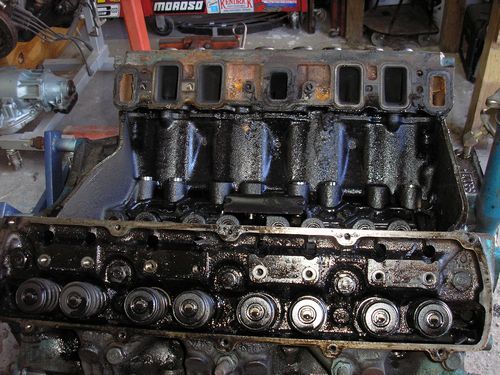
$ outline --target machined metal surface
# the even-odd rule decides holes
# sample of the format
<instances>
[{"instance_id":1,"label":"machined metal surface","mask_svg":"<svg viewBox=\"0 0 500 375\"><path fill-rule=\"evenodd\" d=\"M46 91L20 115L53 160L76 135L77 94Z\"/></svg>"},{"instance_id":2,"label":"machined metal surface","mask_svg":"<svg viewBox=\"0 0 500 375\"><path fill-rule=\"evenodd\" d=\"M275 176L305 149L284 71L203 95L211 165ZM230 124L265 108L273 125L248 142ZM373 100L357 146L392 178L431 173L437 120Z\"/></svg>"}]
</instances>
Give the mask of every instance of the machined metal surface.
<instances>
[{"instance_id":1,"label":"machined metal surface","mask_svg":"<svg viewBox=\"0 0 500 375\"><path fill-rule=\"evenodd\" d=\"M263 331L268 329L275 321L278 313L276 303L269 295L263 294L251 294L244 297L239 303L237 307L237 317L239 322L247 329L255 331Z\"/></svg>"},{"instance_id":2,"label":"machined metal surface","mask_svg":"<svg viewBox=\"0 0 500 375\"><path fill-rule=\"evenodd\" d=\"M432 301L433 300L423 302L415 309L414 321L418 329L424 334L431 337L438 337L446 334L452 325L453 321L452 313L448 306L443 302L438 300Z\"/></svg>"},{"instance_id":3,"label":"machined metal surface","mask_svg":"<svg viewBox=\"0 0 500 375\"><path fill-rule=\"evenodd\" d=\"M323 302L315 297L303 296L296 301L290 308L290 320L292 325L298 330L302 332L307 332L320 329L326 319L326 308Z\"/></svg>"}]
</instances>

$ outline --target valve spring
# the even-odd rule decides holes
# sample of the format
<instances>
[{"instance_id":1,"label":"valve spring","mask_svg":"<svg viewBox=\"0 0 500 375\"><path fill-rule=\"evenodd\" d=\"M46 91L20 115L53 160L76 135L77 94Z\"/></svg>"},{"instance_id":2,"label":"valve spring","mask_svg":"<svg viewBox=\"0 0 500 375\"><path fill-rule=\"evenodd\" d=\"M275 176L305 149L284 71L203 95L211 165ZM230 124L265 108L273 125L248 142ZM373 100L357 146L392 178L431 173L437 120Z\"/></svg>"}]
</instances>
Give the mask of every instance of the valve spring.
<instances>
[{"instance_id":1,"label":"valve spring","mask_svg":"<svg viewBox=\"0 0 500 375\"><path fill-rule=\"evenodd\" d=\"M66 316L74 318L87 318L97 314L104 308L107 298L106 294L98 287L92 284L84 282L73 282L68 284L62 289L59 301L59 305L61 310Z\"/></svg>"},{"instance_id":2,"label":"valve spring","mask_svg":"<svg viewBox=\"0 0 500 375\"><path fill-rule=\"evenodd\" d=\"M16 295L16 304L20 310L26 313L46 313L54 311L58 305L58 301L61 290L60 286L56 283L50 280L41 278L31 278L22 283L17 290Z\"/></svg>"},{"instance_id":3,"label":"valve spring","mask_svg":"<svg viewBox=\"0 0 500 375\"><path fill-rule=\"evenodd\" d=\"M145 325L154 323L164 316L170 303L170 299L167 293L160 289L154 288L140 287L142 288L136 288L127 295L124 302L124 309L128 318L136 323Z\"/></svg>"}]
</instances>

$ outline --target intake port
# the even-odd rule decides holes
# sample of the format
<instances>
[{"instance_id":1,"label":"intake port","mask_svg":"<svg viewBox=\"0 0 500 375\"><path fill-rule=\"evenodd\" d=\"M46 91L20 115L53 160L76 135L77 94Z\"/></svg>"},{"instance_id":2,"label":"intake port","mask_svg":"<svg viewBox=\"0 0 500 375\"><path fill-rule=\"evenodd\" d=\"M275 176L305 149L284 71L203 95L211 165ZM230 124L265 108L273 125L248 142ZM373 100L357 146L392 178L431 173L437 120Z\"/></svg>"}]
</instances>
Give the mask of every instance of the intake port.
<instances>
[{"instance_id":1,"label":"intake port","mask_svg":"<svg viewBox=\"0 0 500 375\"><path fill-rule=\"evenodd\" d=\"M198 81L197 100L199 103L212 104L219 103L221 99L222 92L223 74L223 70L222 66L218 65L201 65L198 69Z\"/></svg>"},{"instance_id":2,"label":"intake port","mask_svg":"<svg viewBox=\"0 0 500 375\"><path fill-rule=\"evenodd\" d=\"M106 294L98 287L92 284L84 282L73 282L68 284L62 289L59 300L59 306L62 312L67 316L71 318L82 319L91 317L99 313L105 306L107 299Z\"/></svg>"},{"instance_id":3,"label":"intake port","mask_svg":"<svg viewBox=\"0 0 500 375\"><path fill-rule=\"evenodd\" d=\"M337 72L337 98L338 104L342 105L355 106L361 103L362 75L361 66L346 66L348 65L338 67Z\"/></svg>"},{"instance_id":4,"label":"intake port","mask_svg":"<svg viewBox=\"0 0 500 375\"><path fill-rule=\"evenodd\" d=\"M405 107L408 102L408 73L405 67L390 66L383 69L383 104L387 106L400 107Z\"/></svg>"},{"instance_id":5,"label":"intake port","mask_svg":"<svg viewBox=\"0 0 500 375\"><path fill-rule=\"evenodd\" d=\"M275 72L271 72L270 78L269 89L269 95L270 99L275 100L285 100L288 96L288 89L289 81L287 72L279 71Z\"/></svg>"},{"instance_id":6,"label":"intake port","mask_svg":"<svg viewBox=\"0 0 500 375\"><path fill-rule=\"evenodd\" d=\"M16 291L16 304L22 312L34 314L37 313L49 313L53 311L57 308L59 296L61 289L59 285L51 280L40 278L32 278L23 282Z\"/></svg>"},{"instance_id":7,"label":"intake port","mask_svg":"<svg viewBox=\"0 0 500 375\"><path fill-rule=\"evenodd\" d=\"M156 80L155 101L162 103L168 103L175 102L178 98L179 74L180 70L179 66L175 65L161 65L156 68Z\"/></svg>"}]
</instances>

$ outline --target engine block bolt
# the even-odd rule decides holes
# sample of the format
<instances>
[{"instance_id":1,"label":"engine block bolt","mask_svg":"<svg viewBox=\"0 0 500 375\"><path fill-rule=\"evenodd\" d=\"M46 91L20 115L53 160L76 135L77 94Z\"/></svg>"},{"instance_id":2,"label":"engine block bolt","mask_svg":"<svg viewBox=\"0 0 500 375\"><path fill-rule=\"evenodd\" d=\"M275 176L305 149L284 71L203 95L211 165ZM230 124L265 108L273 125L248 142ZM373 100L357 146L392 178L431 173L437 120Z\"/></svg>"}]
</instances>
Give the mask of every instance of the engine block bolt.
<instances>
[{"instance_id":1,"label":"engine block bolt","mask_svg":"<svg viewBox=\"0 0 500 375\"><path fill-rule=\"evenodd\" d=\"M114 347L109 349L106 353L106 359L109 363L113 365L117 365L121 363L127 358L121 349L117 347Z\"/></svg>"},{"instance_id":2,"label":"engine block bolt","mask_svg":"<svg viewBox=\"0 0 500 375\"><path fill-rule=\"evenodd\" d=\"M416 329L420 331L421 334L428 337L439 337L445 335L451 327L453 320L453 316L451 310L443 301L437 300L428 300L419 304L414 311L413 320Z\"/></svg>"},{"instance_id":3,"label":"engine block bolt","mask_svg":"<svg viewBox=\"0 0 500 375\"><path fill-rule=\"evenodd\" d=\"M458 370L463 367L464 353L458 352L452 352L444 362L444 366L449 370L454 371Z\"/></svg>"},{"instance_id":4,"label":"engine block bolt","mask_svg":"<svg viewBox=\"0 0 500 375\"><path fill-rule=\"evenodd\" d=\"M214 375L228 375L235 374L238 366L237 360L232 356L223 356L222 358L221 356L217 362L217 365L214 371Z\"/></svg>"},{"instance_id":5,"label":"engine block bolt","mask_svg":"<svg viewBox=\"0 0 500 375\"><path fill-rule=\"evenodd\" d=\"M237 318L240 324L250 330L258 331L267 329L275 322L277 306L273 299L269 296L265 294L256 293L254 294L250 294L240 300L237 309Z\"/></svg>"},{"instance_id":6,"label":"engine block bolt","mask_svg":"<svg viewBox=\"0 0 500 375\"><path fill-rule=\"evenodd\" d=\"M43 254L39 256L37 261L40 267L44 267L44 268L49 266L51 262L51 258L50 256L46 254Z\"/></svg>"},{"instance_id":7,"label":"engine block bolt","mask_svg":"<svg viewBox=\"0 0 500 375\"><path fill-rule=\"evenodd\" d=\"M93 258L88 256L81 258L81 267L85 269L88 269L93 268L95 263Z\"/></svg>"},{"instance_id":8,"label":"engine block bolt","mask_svg":"<svg viewBox=\"0 0 500 375\"><path fill-rule=\"evenodd\" d=\"M454 274L452 278L452 283L455 288L460 291L463 291L467 290L471 287L472 283L472 278L471 274L467 271L459 271Z\"/></svg>"},{"instance_id":9,"label":"engine block bolt","mask_svg":"<svg viewBox=\"0 0 500 375\"><path fill-rule=\"evenodd\" d=\"M310 81L307 81L303 86L303 90L305 94L309 94L313 93L313 92L315 88L314 83Z\"/></svg>"},{"instance_id":10,"label":"engine block bolt","mask_svg":"<svg viewBox=\"0 0 500 375\"><path fill-rule=\"evenodd\" d=\"M252 93L256 90L255 89L252 81L246 81L243 86L244 93L245 92L250 94Z\"/></svg>"},{"instance_id":11,"label":"engine block bolt","mask_svg":"<svg viewBox=\"0 0 500 375\"><path fill-rule=\"evenodd\" d=\"M289 317L291 325L299 331L306 332L317 330L324 324L326 317L326 307L324 302L315 297L309 296L305 296L298 299L291 307Z\"/></svg>"},{"instance_id":12,"label":"engine block bolt","mask_svg":"<svg viewBox=\"0 0 500 375\"><path fill-rule=\"evenodd\" d=\"M136 216L134 220L136 221L155 222L159 222L160 220L156 214L152 212L144 211L143 211Z\"/></svg>"},{"instance_id":13,"label":"engine block bolt","mask_svg":"<svg viewBox=\"0 0 500 375\"><path fill-rule=\"evenodd\" d=\"M146 260L143 267L143 271L146 273L154 273L157 271L158 265L155 260Z\"/></svg>"},{"instance_id":14,"label":"engine block bolt","mask_svg":"<svg viewBox=\"0 0 500 375\"><path fill-rule=\"evenodd\" d=\"M130 266L126 261L120 260L113 260L108 266L106 270L106 274L108 281L115 283L122 283L128 279L126 278L130 278L132 274L132 270Z\"/></svg>"},{"instance_id":15,"label":"engine block bolt","mask_svg":"<svg viewBox=\"0 0 500 375\"><path fill-rule=\"evenodd\" d=\"M332 375L352 375L353 373L353 366L351 362L347 360L341 359L339 359L332 364L332 372L331 370Z\"/></svg>"},{"instance_id":16,"label":"engine block bolt","mask_svg":"<svg viewBox=\"0 0 500 375\"><path fill-rule=\"evenodd\" d=\"M335 288L338 293L344 295L351 295L357 290L359 282L356 276L350 272L346 271L338 272L335 278Z\"/></svg>"},{"instance_id":17,"label":"engine block bolt","mask_svg":"<svg viewBox=\"0 0 500 375\"><path fill-rule=\"evenodd\" d=\"M121 342L125 342L127 339L127 333L125 331L121 331L119 332L118 332L117 336L117 340Z\"/></svg>"},{"instance_id":18,"label":"engine block bolt","mask_svg":"<svg viewBox=\"0 0 500 375\"><path fill-rule=\"evenodd\" d=\"M343 325L348 323L350 318L350 314L348 310L344 308L338 308L333 311L332 316L334 322L338 324Z\"/></svg>"},{"instance_id":19,"label":"engine block bolt","mask_svg":"<svg viewBox=\"0 0 500 375\"><path fill-rule=\"evenodd\" d=\"M126 273L122 270L118 269L111 271L111 276L110 281L120 283L126 278Z\"/></svg>"},{"instance_id":20,"label":"engine block bolt","mask_svg":"<svg viewBox=\"0 0 500 375\"><path fill-rule=\"evenodd\" d=\"M26 333L30 333L34 332L35 328L34 326L30 324L27 324L23 327L23 331Z\"/></svg>"},{"instance_id":21,"label":"engine block bolt","mask_svg":"<svg viewBox=\"0 0 500 375\"><path fill-rule=\"evenodd\" d=\"M222 269L218 277L218 279L223 289L232 289L237 288L242 285L243 279L243 275L239 270L232 268Z\"/></svg>"},{"instance_id":22,"label":"engine block bolt","mask_svg":"<svg viewBox=\"0 0 500 375\"><path fill-rule=\"evenodd\" d=\"M21 269L25 267L28 261L28 258L23 250L19 249L15 249L9 257L12 267L16 268Z\"/></svg>"},{"instance_id":23,"label":"engine block bolt","mask_svg":"<svg viewBox=\"0 0 500 375\"><path fill-rule=\"evenodd\" d=\"M392 334L398 329L400 316L397 308L392 301L382 298L373 297L365 300L360 304L358 312L363 327L371 334L377 336L386 336Z\"/></svg>"}]
</instances>

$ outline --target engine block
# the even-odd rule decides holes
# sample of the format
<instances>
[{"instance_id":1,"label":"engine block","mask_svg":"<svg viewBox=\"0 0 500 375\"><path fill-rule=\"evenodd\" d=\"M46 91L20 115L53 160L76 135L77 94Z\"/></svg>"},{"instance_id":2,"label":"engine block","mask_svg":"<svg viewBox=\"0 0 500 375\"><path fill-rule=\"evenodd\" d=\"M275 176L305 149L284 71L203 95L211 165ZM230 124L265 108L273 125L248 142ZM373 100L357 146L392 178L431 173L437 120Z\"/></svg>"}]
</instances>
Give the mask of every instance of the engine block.
<instances>
[{"instance_id":1,"label":"engine block","mask_svg":"<svg viewBox=\"0 0 500 375\"><path fill-rule=\"evenodd\" d=\"M56 349L57 369L25 359L24 365L56 372L206 374L357 373L374 366L384 373L410 373L402 359L423 352L446 370L453 370L449 360L455 352L484 349L488 344L492 297L491 238L465 230L475 225L469 211L470 189L463 189L463 169L471 162L463 159L457 164L444 119L452 104L453 64L440 54L366 51L279 51L257 50L253 51L165 51L130 54L116 66L115 103L120 108L121 132L115 151L112 141L85 142L76 150L66 186L57 202L40 217L10 217L3 220L0 235L2 258L0 317L18 328L30 353L34 337L57 341L65 331L69 354ZM368 362L360 352L378 353ZM338 370L348 362L351 373Z\"/></svg>"}]
</instances>

